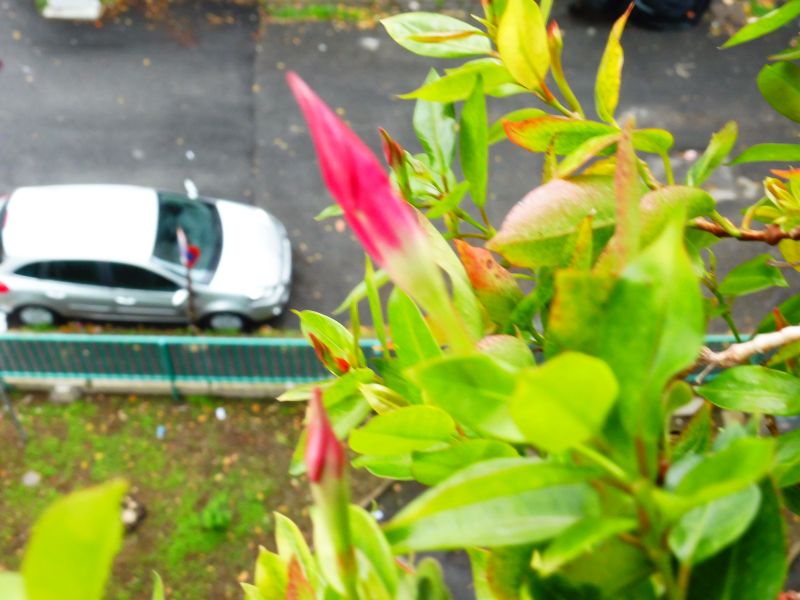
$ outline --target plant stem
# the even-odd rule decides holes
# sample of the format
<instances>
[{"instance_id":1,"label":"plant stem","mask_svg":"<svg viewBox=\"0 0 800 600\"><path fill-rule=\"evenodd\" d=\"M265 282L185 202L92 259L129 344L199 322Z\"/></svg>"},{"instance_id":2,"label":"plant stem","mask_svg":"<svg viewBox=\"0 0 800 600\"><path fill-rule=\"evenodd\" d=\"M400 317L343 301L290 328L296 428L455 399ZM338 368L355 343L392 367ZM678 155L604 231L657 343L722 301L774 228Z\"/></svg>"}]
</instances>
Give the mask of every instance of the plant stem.
<instances>
[{"instance_id":1,"label":"plant stem","mask_svg":"<svg viewBox=\"0 0 800 600\"><path fill-rule=\"evenodd\" d=\"M458 217L468 223L488 236L494 235L492 234L494 233L476 220L468 213L462 209L457 209L453 212Z\"/></svg>"},{"instance_id":2,"label":"plant stem","mask_svg":"<svg viewBox=\"0 0 800 600\"><path fill-rule=\"evenodd\" d=\"M668 155L665 151L661 156L663 162L665 173L665 177L668 185L674 185L675 181L672 166Z\"/></svg>"},{"instance_id":3,"label":"plant stem","mask_svg":"<svg viewBox=\"0 0 800 600\"><path fill-rule=\"evenodd\" d=\"M625 484L626 488L630 489L630 481L626 472L615 463L608 458L604 456L594 449L584 444L579 444L574 447L574 450L589 460L602 468L617 481Z\"/></svg>"},{"instance_id":4,"label":"plant stem","mask_svg":"<svg viewBox=\"0 0 800 600\"><path fill-rule=\"evenodd\" d=\"M681 598L685 598L687 592L689 587L691 572L691 567L683 562L679 568L678 579L678 586L681 593Z\"/></svg>"}]
</instances>

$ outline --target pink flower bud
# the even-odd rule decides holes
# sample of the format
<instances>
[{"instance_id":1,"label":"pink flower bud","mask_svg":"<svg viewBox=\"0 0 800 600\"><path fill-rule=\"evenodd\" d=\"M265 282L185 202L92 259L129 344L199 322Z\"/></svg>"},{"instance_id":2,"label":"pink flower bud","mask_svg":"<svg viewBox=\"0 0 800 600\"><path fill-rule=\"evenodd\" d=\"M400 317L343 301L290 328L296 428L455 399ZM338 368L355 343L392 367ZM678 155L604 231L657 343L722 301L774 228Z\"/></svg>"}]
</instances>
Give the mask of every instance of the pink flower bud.
<instances>
[{"instance_id":1,"label":"pink flower bud","mask_svg":"<svg viewBox=\"0 0 800 600\"><path fill-rule=\"evenodd\" d=\"M305 451L305 461L309 479L314 484L318 484L325 478L341 479L344 475L346 457L343 447L337 438L328 419L322 400L322 393L320 388L315 388L308 406L307 419L307 439Z\"/></svg>"}]
</instances>

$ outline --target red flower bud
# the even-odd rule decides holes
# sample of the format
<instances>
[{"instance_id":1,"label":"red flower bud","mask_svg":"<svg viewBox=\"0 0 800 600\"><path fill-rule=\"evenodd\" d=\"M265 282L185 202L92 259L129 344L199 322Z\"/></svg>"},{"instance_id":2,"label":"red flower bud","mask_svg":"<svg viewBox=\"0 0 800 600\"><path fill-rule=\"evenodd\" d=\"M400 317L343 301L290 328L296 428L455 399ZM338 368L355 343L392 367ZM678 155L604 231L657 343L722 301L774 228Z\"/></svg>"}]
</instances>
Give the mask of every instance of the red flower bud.
<instances>
[{"instance_id":1,"label":"red flower bud","mask_svg":"<svg viewBox=\"0 0 800 600\"><path fill-rule=\"evenodd\" d=\"M342 478L344 474L345 462L345 453L342 445L337 438L328 419L322 400L322 393L320 388L315 388L308 406L307 419L307 439L305 451L305 461L309 478L312 483L317 484L321 482L324 477Z\"/></svg>"}]
</instances>

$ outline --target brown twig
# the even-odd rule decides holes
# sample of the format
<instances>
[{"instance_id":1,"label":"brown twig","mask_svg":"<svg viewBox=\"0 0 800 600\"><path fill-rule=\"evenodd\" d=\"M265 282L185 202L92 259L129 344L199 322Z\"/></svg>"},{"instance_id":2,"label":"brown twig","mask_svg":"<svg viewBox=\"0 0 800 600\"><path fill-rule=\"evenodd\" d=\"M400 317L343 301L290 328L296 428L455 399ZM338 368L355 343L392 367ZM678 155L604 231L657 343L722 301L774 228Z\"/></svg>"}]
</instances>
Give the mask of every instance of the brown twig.
<instances>
[{"instance_id":1,"label":"brown twig","mask_svg":"<svg viewBox=\"0 0 800 600\"><path fill-rule=\"evenodd\" d=\"M788 326L778 331L757 335L748 341L732 345L720 352L715 352L706 347L701 350L698 363L714 367L726 368L745 363L754 355L762 354L800 340L800 326Z\"/></svg>"},{"instance_id":2,"label":"brown twig","mask_svg":"<svg viewBox=\"0 0 800 600\"><path fill-rule=\"evenodd\" d=\"M783 231L778 225L772 224L767 225L765 229L761 230L757 230L743 229L739 230L737 235L725 230L722 226L702 218L698 218L690 222L691 226L697 229L708 232L717 237L724 238L730 237L743 241L754 241L766 243L770 245L776 245L781 241L787 239L796 241L800 240L800 226L788 231Z\"/></svg>"}]
</instances>

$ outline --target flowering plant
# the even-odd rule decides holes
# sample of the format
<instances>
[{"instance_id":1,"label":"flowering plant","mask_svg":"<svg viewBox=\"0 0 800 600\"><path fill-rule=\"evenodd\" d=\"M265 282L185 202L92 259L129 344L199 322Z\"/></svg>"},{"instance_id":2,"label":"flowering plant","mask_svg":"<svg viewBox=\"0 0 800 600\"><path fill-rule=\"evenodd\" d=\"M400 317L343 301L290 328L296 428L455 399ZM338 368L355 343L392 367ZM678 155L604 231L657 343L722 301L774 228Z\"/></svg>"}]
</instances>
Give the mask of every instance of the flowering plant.
<instances>
[{"instance_id":1,"label":"flowering plant","mask_svg":"<svg viewBox=\"0 0 800 600\"><path fill-rule=\"evenodd\" d=\"M381 130L389 176L364 144L296 74L288 81L309 125L326 185L369 256L363 281L344 302L352 328L311 310L298 313L303 331L333 378L285 393L282 401L309 401L307 432L298 445L293 469L307 472L313 491L314 552L290 520L277 518L277 553L260 552L254 585L244 585L248 600L448 598L439 567L429 559L411 560L419 550L464 549L470 556L477 599L765 600L779 597L788 569L785 513L800 513L800 431L781 432L777 418L800 414L800 295L770 309L751 339L738 331L730 309L736 298L774 286L788 287L782 268L800 269L800 180L797 169L774 170L764 181L764 196L736 223L719 213L702 185L732 151L738 130L732 122L715 134L679 184L670 161L671 133L616 120L623 59L622 36L628 12L613 25L597 74L593 120L572 90L562 67L563 39L546 0L485 0L478 27L442 14L408 13L383 20L388 33L403 47L422 56L470 60L439 75L434 70L408 98L417 99L413 125L424 152L412 153ZM48 511L34 530L21 577L7 574L0 582L11 598L87 598L99 597L120 531L91 527L78 505L105 516L125 489L114 482L63 500ZM496 227L487 216L490 146L506 140L542 157L542 180ZM388 479L417 481L429 488L381 527L366 511L348 504L344 439L355 456L352 465ZM800 52L790 47L759 74L759 90L780 114L800 122ZM712 246L725 237L778 247L784 262L762 253L719 278ZM47 576L53 548L71 548L77 539L91 557L79 595L64 592L74 573ZM741 30L727 45L735 45L768 33L800 15L800 0L792 0ZM799 145L763 144L746 150L731 162L797 162ZM486 101L526 93L539 103L488 123ZM704 334L716 318L725 322L738 342L719 352L704 346ZM360 340L360 304L366 299L379 351L368 357ZM689 424L676 429L674 416L689 406ZM654 175L653 159L663 164L664 182ZM153 598L164 597L158 580ZM379 292L391 282L388 299Z\"/></svg>"}]
</instances>

